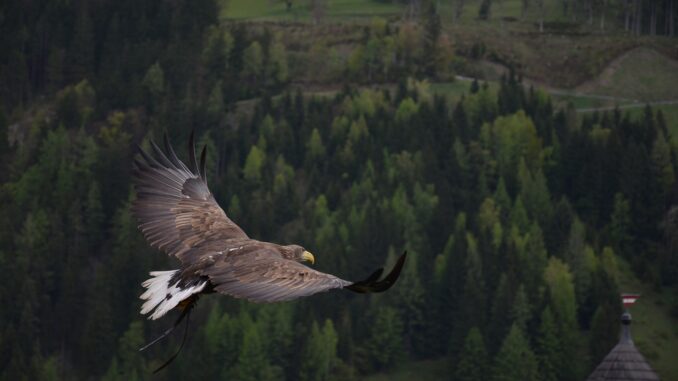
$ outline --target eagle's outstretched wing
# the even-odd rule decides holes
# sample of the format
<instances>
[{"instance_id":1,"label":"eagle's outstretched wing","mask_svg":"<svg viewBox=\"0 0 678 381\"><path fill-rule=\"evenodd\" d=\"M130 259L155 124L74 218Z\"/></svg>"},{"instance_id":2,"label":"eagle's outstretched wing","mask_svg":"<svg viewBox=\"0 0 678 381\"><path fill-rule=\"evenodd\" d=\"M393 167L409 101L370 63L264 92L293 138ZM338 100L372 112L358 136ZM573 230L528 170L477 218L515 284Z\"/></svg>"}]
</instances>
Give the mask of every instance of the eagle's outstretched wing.
<instances>
[{"instance_id":1,"label":"eagle's outstretched wing","mask_svg":"<svg viewBox=\"0 0 678 381\"><path fill-rule=\"evenodd\" d=\"M215 200L207 186L205 170L205 148L202 149L200 167L195 157L194 135L191 134L189 149L189 161L194 168L190 169L178 159L170 144L166 134L164 138L166 154L151 140L151 146L153 153L149 154L138 148L142 159L135 160L134 174L136 178L137 197L132 206L132 212L140 223L139 227L150 244L185 262L191 262L195 259L186 257L193 247L215 240L240 239L248 239L247 234L229 218Z\"/></svg>"},{"instance_id":2,"label":"eagle's outstretched wing","mask_svg":"<svg viewBox=\"0 0 678 381\"><path fill-rule=\"evenodd\" d=\"M345 288L358 293L384 292L393 285L397 279L403 266L406 256L406 252L401 256L389 274L382 281L377 280L382 275L383 269L378 270L365 280L358 282L347 281L330 274L317 271L295 261L284 259L276 252L267 248L263 248L246 254L226 255L215 258L214 262L199 271L202 275L208 276L215 290L221 293L235 297L263 303L285 301L307 296L333 289Z\"/></svg>"}]
</instances>

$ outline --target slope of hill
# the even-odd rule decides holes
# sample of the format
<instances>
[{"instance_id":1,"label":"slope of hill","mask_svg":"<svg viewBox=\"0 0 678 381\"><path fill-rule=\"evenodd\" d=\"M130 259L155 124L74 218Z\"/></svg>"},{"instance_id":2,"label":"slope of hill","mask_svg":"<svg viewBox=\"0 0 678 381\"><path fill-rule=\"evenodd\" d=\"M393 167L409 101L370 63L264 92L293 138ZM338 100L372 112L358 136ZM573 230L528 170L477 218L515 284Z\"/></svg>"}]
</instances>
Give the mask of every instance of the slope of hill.
<instances>
[{"instance_id":1,"label":"slope of hill","mask_svg":"<svg viewBox=\"0 0 678 381\"><path fill-rule=\"evenodd\" d=\"M644 47L638 47L627 52L615 59L596 77L584 83L577 87L577 91L629 98L643 102L673 99L678 99L678 62L652 49Z\"/></svg>"}]
</instances>

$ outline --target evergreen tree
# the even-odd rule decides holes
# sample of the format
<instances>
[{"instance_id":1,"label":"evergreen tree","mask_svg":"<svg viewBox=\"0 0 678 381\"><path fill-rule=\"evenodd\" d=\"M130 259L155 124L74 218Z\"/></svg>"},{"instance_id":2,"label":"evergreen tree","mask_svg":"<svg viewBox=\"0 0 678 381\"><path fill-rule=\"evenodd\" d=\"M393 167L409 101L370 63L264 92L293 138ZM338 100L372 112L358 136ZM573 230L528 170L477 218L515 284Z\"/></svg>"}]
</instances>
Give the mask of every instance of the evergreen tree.
<instances>
[{"instance_id":1,"label":"evergreen tree","mask_svg":"<svg viewBox=\"0 0 678 381\"><path fill-rule=\"evenodd\" d=\"M242 59L243 63L242 76L248 79L253 86L257 86L257 82L261 77L264 71L263 62L263 53L262 48L259 42L254 41L244 50Z\"/></svg>"},{"instance_id":2,"label":"evergreen tree","mask_svg":"<svg viewBox=\"0 0 678 381\"><path fill-rule=\"evenodd\" d=\"M128 329L119 340L118 347L117 356L113 358L110 366L104 378L108 380L139 380L144 378L148 371L139 349L144 343L142 324L139 320L131 323Z\"/></svg>"},{"instance_id":3,"label":"evergreen tree","mask_svg":"<svg viewBox=\"0 0 678 381\"><path fill-rule=\"evenodd\" d=\"M609 226L611 242L615 251L627 258L630 252L630 242L632 241L631 232L631 225L630 206L628 202L621 193L616 193L614 201L614 210L610 218L610 224Z\"/></svg>"},{"instance_id":4,"label":"evergreen tree","mask_svg":"<svg viewBox=\"0 0 678 381\"><path fill-rule=\"evenodd\" d=\"M325 381L329 379L332 370L337 360L336 355L338 338L333 326L332 322L328 319L321 330L315 322L313 323L310 336L306 345L302 359L301 369L299 377L300 381Z\"/></svg>"},{"instance_id":5,"label":"evergreen tree","mask_svg":"<svg viewBox=\"0 0 678 381\"><path fill-rule=\"evenodd\" d=\"M495 290L491 308L490 320L487 326L488 337L487 344L490 353L496 353L500 346L512 323L510 314L512 309L513 301L515 294L515 285L510 281L507 275L504 271L500 276Z\"/></svg>"},{"instance_id":6,"label":"evergreen tree","mask_svg":"<svg viewBox=\"0 0 678 381\"><path fill-rule=\"evenodd\" d=\"M258 184L262 179L262 170L265 163L266 156L264 151L262 151L258 146L252 146L248 155L245 162L243 170L244 178L253 184Z\"/></svg>"},{"instance_id":7,"label":"evergreen tree","mask_svg":"<svg viewBox=\"0 0 678 381\"><path fill-rule=\"evenodd\" d=\"M436 63L439 59L438 42L441 32L441 22L436 3L431 1L427 3L427 8L425 14L423 44L422 65L425 69L426 74L432 76L436 76Z\"/></svg>"},{"instance_id":8,"label":"evergreen tree","mask_svg":"<svg viewBox=\"0 0 678 381\"><path fill-rule=\"evenodd\" d=\"M272 367L266 356L265 345L257 326L256 322L252 322L244 327L243 339L241 348L235 365L228 373L235 379L239 381L270 381L282 379L282 373L279 369Z\"/></svg>"},{"instance_id":9,"label":"evergreen tree","mask_svg":"<svg viewBox=\"0 0 678 381\"><path fill-rule=\"evenodd\" d=\"M511 319L513 320L513 324L519 328L525 333L527 334L527 325L531 317L531 307L524 289L523 285L520 285L517 290L515 296L513 300L513 306L511 312Z\"/></svg>"},{"instance_id":10,"label":"evergreen tree","mask_svg":"<svg viewBox=\"0 0 678 381\"><path fill-rule=\"evenodd\" d=\"M562 354L561 361L557 365L559 379L566 380L575 380L581 377L581 362L577 361L576 353L578 353L579 347L579 340L577 316L577 307L575 289L573 281L573 276L567 265L555 257L551 257L544 273L544 277L549 291L550 306L553 312L557 322L557 331L561 342Z\"/></svg>"},{"instance_id":11,"label":"evergreen tree","mask_svg":"<svg viewBox=\"0 0 678 381\"><path fill-rule=\"evenodd\" d=\"M375 369L382 369L386 367L391 366L401 360L404 356L404 351L402 338L403 324L398 314L397 310L391 307L381 307L377 313L364 348L367 358Z\"/></svg>"},{"instance_id":12,"label":"evergreen tree","mask_svg":"<svg viewBox=\"0 0 678 381\"><path fill-rule=\"evenodd\" d=\"M455 380L464 381L473 381L486 379L488 368L488 357L480 330L474 326L469 332L465 340L464 347L460 354L460 359L455 369L454 374Z\"/></svg>"},{"instance_id":13,"label":"evergreen tree","mask_svg":"<svg viewBox=\"0 0 678 381\"><path fill-rule=\"evenodd\" d=\"M161 97L164 95L166 88L164 71L158 62L155 62L147 71L143 79L142 84L147 92L147 96L148 98L147 103L149 107L155 107L159 104Z\"/></svg>"},{"instance_id":14,"label":"evergreen tree","mask_svg":"<svg viewBox=\"0 0 678 381\"><path fill-rule=\"evenodd\" d=\"M556 324L554 317L548 305L542 312L536 342L536 346L535 350L539 366L540 379L544 381L555 381L560 379L558 371L560 370L559 364L561 363L563 354Z\"/></svg>"},{"instance_id":15,"label":"evergreen tree","mask_svg":"<svg viewBox=\"0 0 678 381\"><path fill-rule=\"evenodd\" d=\"M535 381L539 379L538 364L534 354L531 349L529 344L522 331L515 323L511 328L494 360L494 364L492 368L492 380L497 381Z\"/></svg>"},{"instance_id":16,"label":"evergreen tree","mask_svg":"<svg viewBox=\"0 0 678 381\"><path fill-rule=\"evenodd\" d=\"M478 250L477 242L474 236L470 232L465 235L467 251L467 255L465 263L466 272L464 285L459 308L459 315L453 327L449 350L453 356L459 353L463 345L464 339L466 334L470 328L476 325L482 325L486 323L482 318L486 313L486 293L482 267L482 262Z\"/></svg>"}]
</instances>

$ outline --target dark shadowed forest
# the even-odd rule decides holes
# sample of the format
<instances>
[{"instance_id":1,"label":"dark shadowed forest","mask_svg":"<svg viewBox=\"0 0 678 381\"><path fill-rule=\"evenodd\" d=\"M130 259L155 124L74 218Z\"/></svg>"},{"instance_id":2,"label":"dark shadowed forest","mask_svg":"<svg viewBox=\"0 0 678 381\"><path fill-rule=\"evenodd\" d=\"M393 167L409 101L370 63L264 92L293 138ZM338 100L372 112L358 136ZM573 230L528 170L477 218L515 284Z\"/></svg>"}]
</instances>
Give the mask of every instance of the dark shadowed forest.
<instances>
[{"instance_id":1,"label":"dark shadowed forest","mask_svg":"<svg viewBox=\"0 0 678 381\"><path fill-rule=\"evenodd\" d=\"M670 131L676 131L661 110L648 106L633 115L621 109L580 114L570 105L556 104L547 92L523 83L521 74L509 69L496 82L469 81L462 96L453 99L435 91L429 81L450 80L465 67L444 31L434 2L422 1L415 23L380 17L361 24L335 24L329 31L350 35L353 51L292 39L274 24L223 21L220 3L210 0L10 1L0 4L0 351L0 380L357 380L411 361L444 358L449 380L583 380L618 340L620 263L629 264L635 276L656 289L678 290L677 148ZM139 314L141 286L149 271L176 269L178 262L146 244L129 209L134 196L131 174L136 143L143 147L167 133L179 156L185 160L190 131L207 150L208 184L224 211L253 238L286 244L299 243L316 255L316 269L359 281L377 267L390 266L404 249L409 256L399 282L387 293L367 296L337 291L287 303L260 306L216 294L202 298L194 312L185 349L174 364L154 377L150 372L170 356L181 342L181 332L141 354L137 349L170 326L175 315L151 323ZM673 31L674 14L657 7L655 33ZM678 315L678 297L664 307ZM624 30L623 16L607 20ZM311 85L332 91L305 91Z\"/></svg>"}]
</instances>

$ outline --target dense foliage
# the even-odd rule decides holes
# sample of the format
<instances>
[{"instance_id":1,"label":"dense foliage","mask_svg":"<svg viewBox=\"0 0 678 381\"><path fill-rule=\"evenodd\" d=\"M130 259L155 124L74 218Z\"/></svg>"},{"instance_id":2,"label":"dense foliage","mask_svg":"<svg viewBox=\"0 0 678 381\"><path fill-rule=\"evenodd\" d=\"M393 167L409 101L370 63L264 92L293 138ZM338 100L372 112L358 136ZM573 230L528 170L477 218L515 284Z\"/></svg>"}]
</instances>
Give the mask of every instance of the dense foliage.
<instances>
[{"instance_id":1,"label":"dense foliage","mask_svg":"<svg viewBox=\"0 0 678 381\"><path fill-rule=\"evenodd\" d=\"M176 148L183 147L192 129L208 147L208 178L212 191L227 213L253 237L283 243L300 243L316 255L318 269L358 280L406 249L410 254L399 284L386 294L366 297L336 292L282 305L258 306L221 297L205 297L198 305L185 352L159 379L310 380L355 379L358 375L388 368L405 358L449 357L450 378L506 380L580 380L615 341L618 305L616 272L619 257L632 263L642 277L657 284L672 284L678 277L675 230L676 157L663 117L649 109L636 121L618 111L578 119L571 110L554 110L547 95L524 88L513 75L504 78L497 93L477 84L464 99L454 103L428 92L426 82L402 81L393 91L346 88L332 97L316 98L288 90L269 97L286 83L285 48L269 33L251 33L242 26L217 26L213 2L149 2L49 2L13 11L38 29L26 35L51 41L26 45L25 34L7 35L3 47L34 69L14 73L15 82L3 82L2 138L0 240L0 380L63 379L142 380L174 350L180 335L146 354L136 350L171 324L171 317L151 324L139 316L141 286L149 271L174 268L178 264L146 245L128 209L133 196L130 175L134 144L168 132ZM234 104L234 100L261 94L260 100Z\"/></svg>"}]
</instances>

